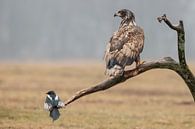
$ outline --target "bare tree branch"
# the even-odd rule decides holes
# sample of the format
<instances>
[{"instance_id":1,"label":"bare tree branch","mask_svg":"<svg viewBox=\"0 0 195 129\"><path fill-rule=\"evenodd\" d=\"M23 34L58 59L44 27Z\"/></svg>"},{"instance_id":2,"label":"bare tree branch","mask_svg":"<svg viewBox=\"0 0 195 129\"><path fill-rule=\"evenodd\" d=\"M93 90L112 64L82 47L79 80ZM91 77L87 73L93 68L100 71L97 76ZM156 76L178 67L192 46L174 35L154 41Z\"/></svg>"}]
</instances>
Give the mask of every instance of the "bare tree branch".
<instances>
[{"instance_id":1,"label":"bare tree branch","mask_svg":"<svg viewBox=\"0 0 195 129\"><path fill-rule=\"evenodd\" d=\"M177 44L178 42L178 53L180 69L179 70L177 73L180 75L187 85L190 90L191 93L195 101L195 78L193 74L190 70L186 62L185 53L185 33L184 28L183 21L180 20L178 25L176 26L172 25L172 24L167 18L165 14L162 16L157 18L159 21L160 23L163 20L171 29L176 30L178 39Z\"/></svg>"},{"instance_id":2,"label":"bare tree branch","mask_svg":"<svg viewBox=\"0 0 195 129\"><path fill-rule=\"evenodd\" d=\"M116 84L118 84L127 80L128 79L136 76L151 69L159 68L164 69L171 69L175 71L176 71L181 68L178 67L180 67L178 63L176 63L173 59L169 57L166 57L162 59L161 60L147 63L140 65L140 67L139 68L127 71L126 70L123 76L113 77L111 77L108 79L92 87L84 89L80 91L79 91L73 96L68 100L65 103L65 105L67 105L83 96L96 92L108 89L114 86L116 86Z\"/></svg>"},{"instance_id":3,"label":"bare tree branch","mask_svg":"<svg viewBox=\"0 0 195 129\"><path fill-rule=\"evenodd\" d=\"M178 51L179 61L181 66L186 67L187 63L186 64L185 53L185 33L183 23L184 22L180 20L178 25L176 26L177 25L172 25L172 24L167 18L165 14L162 16L157 18L160 23L163 21L168 25L171 29L176 30L178 39Z\"/></svg>"},{"instance_id":4,"label":"bare tree branch","mask_svg":"<svg viewBox=\"0 0 195 129\"><path fill-rule=\"evenodd\" d=\"M185 57L185 33L183 24L183 20L178 23L180 24L176 26L171 23L167 18L165 14L162 16L157 18L159 22L160 22L164 21L169 27L177 32L178 40L178 49L179 63L178 63L173 59L170 57L166 57L160 60L150 62L142 64L138 68L131 70L125 71L123 75L121 76L115 77L111 77L104 81L92 87L87 88L80 91L79 91L69 99L65 102L65 107L69 104L82 97L96 92L108 89L114 86L140 74L152 69L169 69L174 71L181 76L182 79L184 80L188 87L189 88L194 100L195 100L195 78L194 76L188 67Z\"/></svg>"},{"instance_id":5,"label":"bare tree branch","mask_svg":"<svg viewBox=\"0 0 195 129\"><path fill-rule=\"evenodd\" d=\"M157 20L161 23L163 21L172 29L178 31L183 31L183 27L179 24L180 25L175 26L177 25L173 25L167 18L165 13L163 16L157 18ZM184 23L182 21L179 22L182 22L181 24L182 24Z\"/></svg>"}]
</instances>

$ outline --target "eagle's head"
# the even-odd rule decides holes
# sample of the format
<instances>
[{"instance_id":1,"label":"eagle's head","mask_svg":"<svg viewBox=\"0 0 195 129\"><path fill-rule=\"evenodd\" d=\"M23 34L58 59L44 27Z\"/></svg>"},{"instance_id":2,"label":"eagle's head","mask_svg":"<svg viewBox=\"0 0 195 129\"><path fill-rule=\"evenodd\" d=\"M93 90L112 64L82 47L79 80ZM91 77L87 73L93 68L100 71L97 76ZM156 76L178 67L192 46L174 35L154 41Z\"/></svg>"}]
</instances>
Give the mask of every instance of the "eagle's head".
<instances>
[{"instance_id":1,"label":"eagle's head","mask_svg":"<svg viewBox=\"0 0 195 129\"><path fill-rule=\"evenodd\" d=\"M132 23L135 24L135 17L133 12L127 9L122 9L120 10L114 14L114 18L115 17L117 16L122 18L123 22L126 22L127 21Z\"/></svg>"}]
</instances>

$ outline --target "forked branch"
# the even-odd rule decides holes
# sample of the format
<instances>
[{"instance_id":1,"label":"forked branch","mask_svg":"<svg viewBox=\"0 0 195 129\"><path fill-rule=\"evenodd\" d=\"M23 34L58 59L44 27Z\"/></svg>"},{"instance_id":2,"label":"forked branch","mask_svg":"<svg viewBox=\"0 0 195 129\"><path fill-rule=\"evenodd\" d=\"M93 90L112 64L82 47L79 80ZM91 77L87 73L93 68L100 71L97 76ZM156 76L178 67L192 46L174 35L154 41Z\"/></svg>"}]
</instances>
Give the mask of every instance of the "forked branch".
<instances>
[{"instance_id":1,"label":"forked branch","mask_svg":"<svg viewBox=\"0 0 195 129\"><path fill-rule=\"evenodd\" d=\"M160 60L149 62L145 63L141 65L137 68L132 70L125 71L123 75L124 76L112 77L111 77L104 81L92 87L87 88L80 91L79 91L75 94L69 99L65 102L65 107L69 104L82 97L99 91L105 90L117 85L118 84L123 82L130 78L134 77L149 70L154 69L169 69L174 71L181 76L183 80L184 80L188 87L189 88L194 100L195 100L195 80L194 76L188 67L185 57L185 33L183 23L183 21L180 21L178 25L173 25L167 18L165 14L162 16L157 18L159 22L160 22L164 21L169 27L177 32L178 40L178 50L179 62L177 62L173 59L170 57L166 57Z\"/></svg>"}]
</instances>

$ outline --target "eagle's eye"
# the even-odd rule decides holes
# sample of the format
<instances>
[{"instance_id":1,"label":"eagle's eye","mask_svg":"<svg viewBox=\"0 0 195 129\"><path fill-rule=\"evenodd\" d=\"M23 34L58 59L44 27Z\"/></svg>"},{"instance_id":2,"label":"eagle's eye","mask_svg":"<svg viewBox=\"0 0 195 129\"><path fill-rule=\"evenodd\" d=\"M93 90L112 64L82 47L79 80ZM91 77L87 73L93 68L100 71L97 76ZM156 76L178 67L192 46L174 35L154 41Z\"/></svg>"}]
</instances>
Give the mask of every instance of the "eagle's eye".
<instances>
[{"instance_id":1,"label":"eagle's eye","mask_svg":"<svg viewBox=\"0 0 195 129\"><path fill-rule=\"evenodd\" d=\"M125 17L126 16L126 12L124 11L119 11L118 13L122 16L120 17Z\"/></svg>"}]
</instances>

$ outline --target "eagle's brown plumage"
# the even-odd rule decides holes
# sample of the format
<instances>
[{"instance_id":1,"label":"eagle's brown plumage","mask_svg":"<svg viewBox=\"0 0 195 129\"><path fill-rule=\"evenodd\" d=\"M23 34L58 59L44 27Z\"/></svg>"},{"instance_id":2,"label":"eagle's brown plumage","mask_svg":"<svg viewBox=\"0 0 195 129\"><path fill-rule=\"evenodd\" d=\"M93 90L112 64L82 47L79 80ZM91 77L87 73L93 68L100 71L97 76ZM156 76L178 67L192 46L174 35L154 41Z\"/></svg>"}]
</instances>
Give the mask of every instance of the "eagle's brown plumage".
<instances>
[{"instance_id":1,"label":"eagle's brown plumage","mask_svg":"<svg viewBox=\"0 0 195 129\"><path fill-rule=\"evenodd\" d=\"M107 46L105 54L105 58L106 64L107 74L111 76L115 76L123 74L123 73L125 66L130 65L135 61L136 63L136 68L140 63L140 53L142 52L144 44L144 33L142 29L136 25L135 20L134 14L131 11L124 9L119 11L113 16L118 16L122 18L122 21L118 31L115 32L111 38Z\"/></svg>"}]
</instances>

